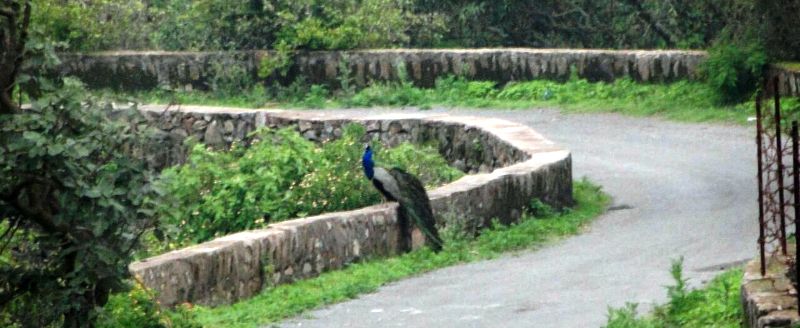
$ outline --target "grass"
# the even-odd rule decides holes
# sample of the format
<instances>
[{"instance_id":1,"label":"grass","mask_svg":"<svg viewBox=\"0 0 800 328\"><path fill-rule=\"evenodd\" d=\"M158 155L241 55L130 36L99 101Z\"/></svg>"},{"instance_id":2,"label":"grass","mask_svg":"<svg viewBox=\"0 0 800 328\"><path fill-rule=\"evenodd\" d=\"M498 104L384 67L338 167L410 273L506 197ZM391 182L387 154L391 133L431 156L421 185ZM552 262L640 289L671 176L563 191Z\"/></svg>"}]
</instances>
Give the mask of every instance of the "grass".
<instances>
[{"instance_id":1,"label":"grass","mask_svg":"<svg viewBox=\"0 0 800 328\"><path fill-rule=\"evenodd\" d=\"M682 260L673 261L671 273L675 284L666 288L669 299L667 303L656 307L652 313L643 317L637 313L636 304L630 303L623 308L609 309L607 328L656 328L679 327L691 328L710 327L741 327L743 320L743 314L740 299L740 289L743 272L741 268L728 270L715 278L705 288L688 291L686 285L686 280L682 275Z\"/></svg>"},{"instance_id":2,"label":"grass","mask_svg":"<svg viewBox=\"0 0 800 328\"><path fill-rule=\"evenodd\" d=\"M170 92L162 90L129 95L143 103L175 103L257 108L263 107L314 108L333 108L391 106L414 106L424 109L437 106L450 107L493 108L520 109L548 107L570 112L614 112L636 116L658 116L673 120L693 122L713 121L745 124L754 113L752 101L738 104L722 105L717 102L715 93L705 83L694 81L681 81L664 84L637 83L629 79L620 79L610 83L593 83L576 78L563 82L540 80L510 83L503 86L487 81L468 81L454 76L438 79L434 88L425 89L415 87L409 83L384 83L374 84L360 90L330 92L323 86L304 86L298 83L287 87L266 88L258 86L247 91L234 93L214 92ZM800 102L795 98L785 98L783 108L789 112L800 112Z\"/></svg>"},{"instance_id":3,"label":"grass","mask_svg":"<svg viewBox=\"0 0 800 328\"><path fill-rule=\"evenodd\" d=\"M506 252L540 247L553 240L578 233L584 225L604 211L610 198L597 187L584 179L574 184L574 195L578 205L559 214L534 201L533 206L537 211L525 216L518 224L507 226L496 224L476 238L469 238L452 230L443 232L446 243L444 249L436 254L426 248L392 258L381 258L351 265L342 270L327 272L315 278L268 288L256 297L228 306L213 308L195 307L193 311L199 321L206 327L252 327L272 323L324 305L344 301L375 290L386 283L452 265L494 258Z\"/></svg>"}]
</instances>

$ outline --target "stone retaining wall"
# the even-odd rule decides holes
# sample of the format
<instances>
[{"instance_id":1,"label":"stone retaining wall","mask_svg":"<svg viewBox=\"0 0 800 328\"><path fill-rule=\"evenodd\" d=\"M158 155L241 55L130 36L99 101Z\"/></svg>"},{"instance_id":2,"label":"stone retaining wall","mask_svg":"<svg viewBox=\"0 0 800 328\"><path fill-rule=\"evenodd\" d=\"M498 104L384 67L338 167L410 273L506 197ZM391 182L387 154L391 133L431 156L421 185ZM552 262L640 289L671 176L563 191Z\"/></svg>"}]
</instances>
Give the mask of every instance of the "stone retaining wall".
<instances>
[{"instance_id":1,"label":"stone retaining wall","mask_svg":"<svg viewBox=\"0 0 800 328\"><path fill-rule=\"evenodd\" d=\"M699 64L706 58L706 53L701 51L659 50L652 51L557 49L496 48L492 49L405 49L303 52L296 56L285 77L274 73L266 82L278 81L286 83L302 75L307 82L339 88L340 63L346 63L356 84L364 85L372 81L397 80L400 64L406 68L409 77L417 86L432 87L437 77L449 75L463 75L471 79L490 80L502 83L517 80L546 79L565 80L569 78L571 66L575 68L578 75L592 81L610 81L625 77L644 82L681 80L695 77ZM62 54L63 62L59 69L61 73L77 76L92 88L123 88L127 90L153 89L163 87L182 89L209 89L215 71L237 65L252 79L260 80L257 76L259 64L264 56L275 56L271 51L242 51L238 52L112 52L85 54Z\"/></svg>"},{"instance_id":2,"label":"stone retaining wall","mask_svg":"<svg viewBox=\"0 0 800 328\"><path fill-rule=\"evenodd\" d=\"M534 197L556 207L572 204L571 158L569 151L561 149L526 126L497 119L418 114L404 115L384 115L356 118L299 112L244 110L192 107L164 112L153 107L143 109L150 119L156 119L164 137L176 142L190 135L220 147L260 126L294 126L310 140L335 139L344 123L354 122L366 125L371 138L390 144L406 141L418 142L438 139L442 155L472 174L429 192L435 215L439 224L456 224L467 229L479 229L489 224L490 218L497 218L506 223L514 222ZM158 291L161 303L168 306L188 302L210 305L226 304L255 295L265 285L284 283L315 276L327 270L338 269L359 259L398 254L397 204L388 203L350 211L333 213L272 224L264 229L242 232L131 264L129 270L149 287ZM179 162L185 155L179 146L165 148L165 163ZM423 244L421 234L415 232L413 244L417 247Z\"/></svg>"},{"instance_id":3,"label":"stone retaining wall","mask_svg":"<svg viewBox=\"0 0 800 328\"><path fill-rule=\"evenodd\" d=\"M745 267L741 290L741 300L745 316L745 326L753 328L786 327L792 327L800 322L800 316L798 316L798 309L796 293L787 275L788 268L785 264L785 257L779 256L775 258L769 258L766 275L762 276L760 272L760 261L756 259L749 262ZM794 249L793 245L788 249Z\"/></svg>"},{"instance_id":4,"label":"stone retaining wall","mask_svg":"<svg viewBox=\"0 0 800 328\"><path fill-rule=\"evenodd\" d=\"M800 70L783 67L779 65L772 65L768 71L768 75L772 78L777 77L780 94L789 96L800 97Z\"/></svg>"}]
</instances>

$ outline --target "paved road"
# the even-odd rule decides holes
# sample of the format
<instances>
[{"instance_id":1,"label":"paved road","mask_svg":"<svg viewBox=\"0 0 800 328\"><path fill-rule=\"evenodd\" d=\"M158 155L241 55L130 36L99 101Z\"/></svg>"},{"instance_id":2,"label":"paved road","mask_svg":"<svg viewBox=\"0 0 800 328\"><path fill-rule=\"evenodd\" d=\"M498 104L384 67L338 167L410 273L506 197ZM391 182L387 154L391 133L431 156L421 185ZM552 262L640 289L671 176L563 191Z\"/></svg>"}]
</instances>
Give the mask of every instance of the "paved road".
<instances>
[{"instance_id":1,"label":"paved road","mask_svg":"<svg viewBox=\"0 0 800 328\"><path fill-rule=\"evenodd\" d=\"M664 286L671 283L668 271L671 259L684 256L686 273L694 284L702 283L725 268L751 258L756 252L757 223L753 129L740 126L674 123L650 118L633 118L612 114L564 114L551 110L502 111L496 110L449 110L455 114L497 117L526 124L572 151L575 177L587 176L614 197L614 205L628 205L631 209L613 210L603 215L584 233L541 250L442 269L385 286L375 293L308 313L280 324L286 327L597 327L605 323L608 306L620 307L627 302L638 302L645 308L665 300Z\"/></svg>"}]
</instances>

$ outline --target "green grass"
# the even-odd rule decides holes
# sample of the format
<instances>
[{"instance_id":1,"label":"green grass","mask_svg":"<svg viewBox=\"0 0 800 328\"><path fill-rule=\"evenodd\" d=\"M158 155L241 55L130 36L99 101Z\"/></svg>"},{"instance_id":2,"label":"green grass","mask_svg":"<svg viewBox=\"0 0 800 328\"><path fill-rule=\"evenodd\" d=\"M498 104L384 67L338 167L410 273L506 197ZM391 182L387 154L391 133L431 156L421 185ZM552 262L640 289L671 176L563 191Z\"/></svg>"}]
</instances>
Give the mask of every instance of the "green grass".
<instances>
[{"instance_id":1,"label":"green grass","mask_svg":"<svg viewBox=\"0 0 800 328\"><path fill-rule=\"evenodd\" d=\"M706 287L689 291L686 286L686 280L682 275L682 261L674 261L671 271L675 284L667 287L668 303L655 307L652 313L641 317L637 312L636 304L630 303L622 308L609 310L607 328L657 328L680 327L690 328L713 327L741 327L743 320L743 314L740 299L740 289L743 272L741 268L728 270L715 278Z\"/></svg>"},{"instance_id":2,"label":"green grass","mask_svg":"<svg viewBox=\"0 0 800 328\"><path fill-rule=\"evenodd\" d=\"M681 81L665 84L637 83L629 79L621 79L611 83L593 83L575 78L562 82L539 80L511 83L503 86L487 81L469 81L455 77L439 78L434 88L424 89L415 87L408 83L379 83L351 93L331 92L321 86L305 86L297 84L287 87L264 88L259 86L243 92L232 93L212 92L177 92L155 91L130 95L144 103L169 103L194 104L241 107L334 108L388 106L414 106L424 109L437 106L446 107L495 108L514 109L539 108L557 108L567 112L614 112L636 116L658 116L673 120L694 122L713 121L745 124L754 113L752 101L731 105L721 105L716 101L717 96L705 83L693 81ZM783 107L788 112L800 112L800 102L795 98L786 98Z\"/></svg>"},{"instance_id":3,"label":"green grass","mask_svg":"<svg viewBox=\"0 0 800 328\"><path fill-rule=\"evenodd\" d=\"M599 188L584 179L574 184L574 195L578 205L559 214L548 210L537 202L533 203L537 217L526 215L518 224L507 226L497 224L474 239L452 231L442 231L446 242L444 250L436 254L426 248L395 257L376 259L351 265L342 270L327 272L318 277L289 284L268 288L259 295L232 305L213 308L195 307L194 312L201 323L207 327L253 327L278 321L321 306L354 298L361 294L370 292L387 283L447 266L468 262L494 258L506 252L540 247L553 240L578 233L584 225L604 211L610 198Z\"/></svg>"}]
</instances>

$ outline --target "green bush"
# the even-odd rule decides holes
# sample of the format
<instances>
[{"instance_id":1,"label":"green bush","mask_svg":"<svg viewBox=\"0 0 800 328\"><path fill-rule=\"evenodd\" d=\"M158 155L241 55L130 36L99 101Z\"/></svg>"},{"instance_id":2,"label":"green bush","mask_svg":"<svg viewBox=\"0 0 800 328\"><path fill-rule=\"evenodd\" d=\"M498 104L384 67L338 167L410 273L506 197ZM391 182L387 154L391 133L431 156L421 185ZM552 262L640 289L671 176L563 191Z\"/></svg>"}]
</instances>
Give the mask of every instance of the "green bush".
<instances>
[{"instance_id":1,"label":"green bush","mask_svg":"<svg viewBox=\"0 0 800 328\"><path fill-rule=\"evenodd\" d=\"M209 77L210 90L215 94L223 97L230 96L241 95L243 90L253 89L260 87L255 81L255 76L252 76L243 63L245 63L245 56L238 54L233 54L230 56L224 56L217 60L211 62L208 73Z\"/></svg>"},{"instance_id":2,"label":"green bush","mask_svg":"<svg viewBox=\"0 0 800 328\"><path fill-rule=\"evenodd\" d=\"M202 328L201 324L195 320L195 315L190 309L189 305L180 305L170 311L164 311L155 299L153 292L136 283L129 292L114 294L98 313L95 323L95 327L100 328Z\"/></svg>"},{"instance_id":3,"label":"green bush","mask_svg":"<svg viewBox=\"0 0 800 328\"><path fill-rule=\"evenodd\" d=\"M709 49L709 57L702 67L702 74L707 82L716 92L719 103L737 103L750 98L757 87L767 62L767 57L764 49L758 42L749 42L745 44L723 41L722 40Z\"/></svg>"},{"instance_id":4,"label":"green bush","mask_svg":"<svg viewBox=\"0 0 800 328\"><path fill-rule=\"evenodd\" d=\"M685 327L689 328L714 327L741 327L743 316L739 292L743 270L739 269L730 270L714 278L705 288L694 290L687 290L687 279L683 277L683 259L672 261L671 274L675 284L667 287L667 294L669 301L665 304L655 307L652 314L644 317L638 316L636 304L630 303L624 307L615 309L609 309L607 328L650 328Z\"/></svg>"},{"instance_id":5,"label":"green bush","mask_svg":"<svg viewBox=\"0 0 800 328\"><path fill-rule=\"evenodd\" d=\"M176 199L176 203L162 208L161 215L169 225L179 227L169 233L173 244L169 248L177 247L189 242L201 242L227 233L260 227L270 222L340 210L353 209L380 202L381 197L363 175L360 162L366 130L360 125L348 125L343 130L341 138L325 143L320 147L304 139L292 129L264 130L254 133L255 140L246 149L237 144L228 151L213 151L200 144L194 145L186 165L166 169L163 174L167 189ZM419 176L426 185L435 185L461 177L463 173L449 166L437 153L433 146L416 147L406 143L395 148L382 150L376 144L377 158L387 166L400 166Z\"/></svg>"},{"instance_id":6,"label":"green bush","mask_svg":"<svg viewBox=\"0 0 800 328\"><path fill-rule=\"evenodd\" d=\"M170 168L162 172L162 176L168 183L166 189L177 198L178 207L164 210L164 215L172 219L168 222L179 227L181 239L197 242L207 240L217 235L253 228L264 220L265 213L269 213L269 218L286 218L295 213L294 209L284 203L286 196L284 191L310 171L315 147L292 130L285 129L274 131L263 131L248 149L234 143L230 151L214 151L201 144L194 145L186 165Z\"/></svg>"},{"instance_id":7,"label":"green bush","mask_svg":"<svg viewBox=\"0 0 800 328\"><path fill-rule=\"evenodd\" d=\"M33 29L56 41L68 43L72 49L79 51L93 51L113 49L146 49L151 47L150 34L155 27L151 22L163 17L164 13L155 11L153 7L148 7L147 2L140 0L115 0L73 1L32 0L33 6L31 21Z\"/></svg>"}]
</instances>

